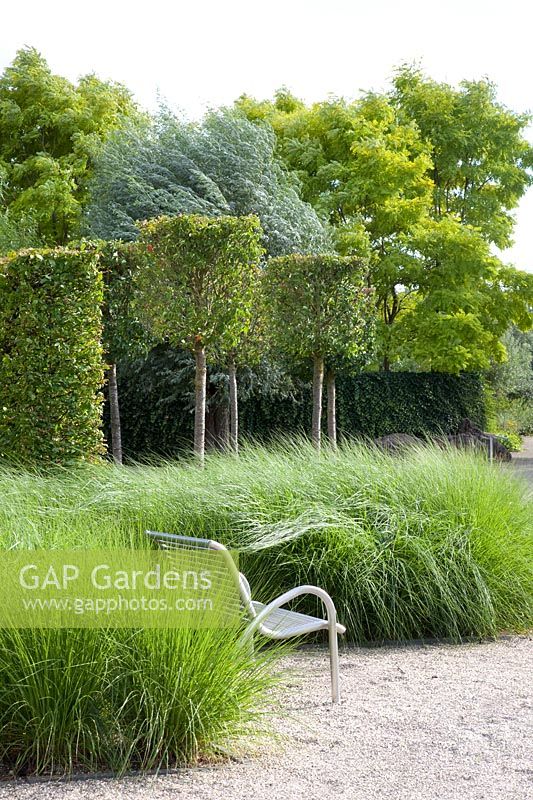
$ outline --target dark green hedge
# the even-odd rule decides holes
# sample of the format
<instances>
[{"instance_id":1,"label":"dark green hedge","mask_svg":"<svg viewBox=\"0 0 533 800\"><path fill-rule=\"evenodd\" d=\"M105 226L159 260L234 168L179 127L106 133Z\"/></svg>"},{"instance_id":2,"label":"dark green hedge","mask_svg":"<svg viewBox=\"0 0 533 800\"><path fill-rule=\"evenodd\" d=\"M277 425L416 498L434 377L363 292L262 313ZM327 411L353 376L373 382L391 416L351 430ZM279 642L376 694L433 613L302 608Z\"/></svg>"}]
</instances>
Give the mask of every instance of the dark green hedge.
<instances>
[{"instance_id":1,"label":"dark green hedge","mask_svg":"<svg viewBox=\"0 0 533 800\"><path fill-rule=\"evenodd\" d=\"M157 345L147 357L127 363L119 363L117 368L123 451L125 457L138 458L152 454L171 456L182 450L192 447L194 396L194 359L189 353L175 350L165 345ZM109 409L107 401L104 410L104 427L106 441L111 442L109 426Z\"/></svg>"},{"instance_id":2,"label":"dark green hedge","mask_svg":"<svg viewBox=\"0 0 533 800\"><path fill-rule=\"evenodd\" d=\"M339 379L339 428L349 433L363 434L374 438L394 432L400 432L421 435L429 433L455 433L461 420L468 417L480 427L486 427L483 382L479 375L471 373L456 375L441 373L379 372L362 374L355 377L344 376Z\"/></svg>"},{"instance_id":3,"label":"dark green hedge","mask_svg":"<svg viewBox=\"0 0 533 800\"><path fill-rule=\"evenodd\" d=\"M54 249L23 251L0 261L0 458L27 463L44 461L64 463L77 459L90 459L102 452L101 415L103 372L101 338L102 277L98 269L96 253Z\"/></svg>"},{"instance_id":4,"label":"dark green hedge","mask_svg":"<svg viewBox=\"0 0 533 800\"><path fill-rule=\"evenodd\" d=\"M365 373L354 376L343 374L338 377L338 420L341 433L377 437L394 431L416 434L456 432L461 419L468 417L482 428L485 423L483 383L475 373L456 376L439 373ZM191 357L160 344L146 359L120 365L118 371L124 450L127 456L137 458L150 454L172 455L191 446L192 438L193 379L194 367ZM258 374L247 371L241 376L240 428L243 435L265 439L270 435L310 431L311 395L309 384L271 367ZM210 372L208 391L208 427L217 422L216 410L227 402L224 375L215 369Z\"/></svg>"},{"instance_id":5,"label":"dark green hedge","mask_svg":"<svg viewBox=\"0 0 533 800\"><path fill-rule=\"evenodd\" d=\"M337 419L340 434L375 438L394 432L408 433L422 436L433 433L455 433L462 418L468 417L482 428L485 424L484 393L481 377L471 373L456 376L442 373L374 372L355 375L340 374L337 379ZM295 397L281 400L258 394L242 404L241 412L242 430L252 436L262 437L272 432L289 432L295 428L309 431L311 416L311 400L310 387L305 383Z\"/></svg>"}]
</instances>

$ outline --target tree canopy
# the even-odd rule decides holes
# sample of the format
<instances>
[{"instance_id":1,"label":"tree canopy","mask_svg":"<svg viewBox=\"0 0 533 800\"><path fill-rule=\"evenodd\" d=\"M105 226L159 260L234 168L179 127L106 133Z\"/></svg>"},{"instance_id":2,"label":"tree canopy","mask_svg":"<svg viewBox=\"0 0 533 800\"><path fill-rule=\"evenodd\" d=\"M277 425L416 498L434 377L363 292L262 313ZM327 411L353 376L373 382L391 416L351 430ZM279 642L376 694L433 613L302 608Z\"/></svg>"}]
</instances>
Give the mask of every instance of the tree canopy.
<instances>
[{"instance_id":1,"label":"tree canopy","mask_svg":"<svg viewBox=\"0 0 533 800\"><path fill-rule=\"evenodd\" d=\"M388 94L367 93L354 103L335 98L308 106L282 89L271 102L258 102L244 95L236 105L251 121L269 121L278 136L278 152L290 169L295 171L302 185L302 195L335 226L337 246L341 253L369 256L369 281L374 288L378 314L378 349L384 369L406 360L424 369L458 372L467 369L483 369L506 356L500 338L510 323L530 327L533 298L533 277L504 265L491 251L491 245L508 246L513 226L512 211L532 179L533 150L523 135L528 119L497 104L494 86L486 81L462 83L458 89L428 80L418 69L401 68Z\"/></svg>"},{"instance_id":2,"label":"tree canopy","mask_svg":"<svg viewBox=\"0 0 533 800\"><path fill-rule=\"evenodd\" d=\"M322 390L325 360L345 356L356 356L361 343L367 320L366 306L369 290L364 287L365 266L359 259L329 255L294 255L268 259L263 276L263 292L269 312L268 324L271 330L274 344L284 353L296 359L311 359L313 363L313 409L312 436L315 446L320 447L321 432Z\"/></svg>"},{"instance_id":3,"label":"tree canopy","mask_svg":"<svg viewBox=\"0 0 533 800\"><path fill-rule=\"evenodd\" d=\"M225 110L209 113L201 123L184 122L164 108L151 122L131 125L110 137L99 158L91 188L92 199L87 216L89 230L98 237L131 240L137 236L136 222L158 216L184 213L214 216L255 214L259 217L264 231L264 245L271 254L315 251L327 246L327 231L313 208L299 197L297 181L282 166L275 155L276 137L269 124L254 125L237 111Z\"/></svg>"},{"instance_id":4,"label":"tree canopy","mask_svg":"<svg viewBox=\"0 0 533 800\"><path fill-rule=\"evenodd\" d=\"M474 226L485 239L503 249L511 244L514 225L513 211L527 188L533 181L533 148L524 135L531 118L527 115L512 112L498 102L496 87L490 80L462 81L458 88L429 79L419 68L405 67L398 70L393 82L392 101L405 120L415 124L423 140L431 149L431 166L429 172L433 187L431 215L436 219L450 215L463 224Z\"/></svg>"},{"instance_id":5,"label":"tree canopy","mask_svg":"<svg viewBox=\"0 0 533 800\"><path fill-rule=\"evenodd\" d=\"M120 84L102 81L92 74L82 77L76 86L65 78L53 74L44 58L32 47L19 50L13 62L0 77L0 180L3 186L2 204L14 222L30 218L41 240L49 244L63 244L77 232L82 209L87 199L87 182L91 172L94 154L110 131L122 125L125 118L137 116L138 112L128 90Z\"/></svg>"},{"instance_id":6,"label":"tree canopy","mask_svg":"<svg viewBox=\"0 0 533 800\"><path fill-rule=\"evenodd\" d=\"M184 347L194 353L196 365L195 390L195 453L203 460L205 444L206 381L207 376L206 351L220 347L229 350L236 348L241 337L249 327L257 279L259 260L264 252L260 244L261 227L257 216L240 217L222 216L214 218L197 215L178 215L173 217L164 216L141 223L140 251L145 250L141 269L137 270L135 277L139 308L149 327L161 338L178 347Z\"/></svg>"}]
</instances>

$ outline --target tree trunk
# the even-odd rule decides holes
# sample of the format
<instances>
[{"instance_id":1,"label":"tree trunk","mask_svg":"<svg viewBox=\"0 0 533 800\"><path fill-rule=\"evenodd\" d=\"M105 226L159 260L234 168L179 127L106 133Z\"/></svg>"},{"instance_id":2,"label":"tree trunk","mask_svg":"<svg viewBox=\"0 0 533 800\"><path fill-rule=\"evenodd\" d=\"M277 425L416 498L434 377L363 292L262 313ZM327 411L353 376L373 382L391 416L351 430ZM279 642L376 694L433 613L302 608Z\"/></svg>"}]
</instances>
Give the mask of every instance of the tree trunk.
<instances>
[{"instance_id":1,"label":"tree trunk","mask_svg":"<svg viewBox=\"0 0 533 800\"><path fill-rule=\"evenodd\" d=\"M232 357L229 364L229 399L230 421L230 447L237 455L238 451L238 403L237 380L235 359Z\"/></svg>"},{"instance_id":2,"label":"tree trunk","mask_svg":"<svg viewBox=\"0 0 533 800\"><path fill-rule=\"evenodd\" d=\"M335 374L333 370L328 370L326 376L327 398L327 422L329 442L333 449L337 449L336 413L336 389Z\"/></svg>"},{"instance_id":3,"label":"tree trunk","mask_svg":"<svg viewBox=\"0 0 533 800\"><path fill-rule=\"evenodd\" d=\"M322 356L315 356L313 368L313 403L312 426L312 443L318 450L320 449L321 431L322 396L324 372L324 360Z\"/></svg>"},{"instance_id":4,"label":"tree trunk","mask_svg":"<svg viewBox=\"0 0 533 800\"><path fill-rule=\"evenodd\" d=\"M116 364L114 363L109 366L108 373L108 389L110 416L112 455L114 463L119 465L123 463L122 453L121 430L118 390L116 368Z\"/></svg>"},{"instance_id":5,"label":"tree trunk","mask_svg":"<svg viewBox=\"0 0 533 800\"><path fill-rule=\"evenodd\" d=\"M386 372L390 371L390 360L387 354L383 358L382 364L382 368L381 369Z\"/></svg>"},{"instance_id":6,"label":"tree trunk","mask_svg":"<svg viewBox=\"0 0 533 800\"><path fill-rule=\"evenodd\" d=\"M194 452L201 465L203 465L205 456L205 427L206 405L206 378L207 374L205 348L200 343L196 342L194 351L196 368L195 375L195 408L194 431Z\"/></svg>"}]
</instances>

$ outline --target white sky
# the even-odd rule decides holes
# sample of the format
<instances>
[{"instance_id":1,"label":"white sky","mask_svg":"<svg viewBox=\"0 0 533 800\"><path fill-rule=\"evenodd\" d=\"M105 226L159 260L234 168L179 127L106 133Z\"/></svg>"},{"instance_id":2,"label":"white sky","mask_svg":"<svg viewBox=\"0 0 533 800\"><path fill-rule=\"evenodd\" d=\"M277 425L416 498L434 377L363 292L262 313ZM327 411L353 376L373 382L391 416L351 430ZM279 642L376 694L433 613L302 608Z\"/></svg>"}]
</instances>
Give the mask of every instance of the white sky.
<instances>
[{"instance_id":1,"label":"white sky","mask_svg":"<svg viewBox=\"0 0 533 800\"><path fill-rule=\"evenodd\" d=\"M0 71L11 62L18 48L28 44L40 50L54 71L74 80L87 71L125 83L144 107L155 108L158 94L193 117L208 107L230 103L244 91L263 99L283 84L307 101L320 100L330 93L354 98L361 89L384 89L395 66L417 60L433 78L450 82L487 76L499 86L499 100L516 111L533 110L533 61L531 39L533 6L526 0L295 0L91 0L82 3L77 0L2 0L0 14ZM514 248L504 254L507 261L533 272L533 189L523 199L518 211ZM533 141L533 126L528 133Z\"/></svg>"}]
</instances>

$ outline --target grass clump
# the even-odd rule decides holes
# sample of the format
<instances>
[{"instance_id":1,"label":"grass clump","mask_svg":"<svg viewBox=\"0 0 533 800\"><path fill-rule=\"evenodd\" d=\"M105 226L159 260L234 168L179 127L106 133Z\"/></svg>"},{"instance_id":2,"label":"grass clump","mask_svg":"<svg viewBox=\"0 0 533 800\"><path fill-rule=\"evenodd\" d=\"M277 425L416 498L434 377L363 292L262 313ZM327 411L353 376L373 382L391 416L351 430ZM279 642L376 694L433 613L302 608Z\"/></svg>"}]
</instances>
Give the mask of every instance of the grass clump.
<instances>
[{"instance_id":1,"label":"grass clump","mask_svg":"<svg viewBox=\"0 0 533 800\"><path fill-rule=\"evenodd\" d=\"M525 486L508 467L488 464L475 454L420 446L397 458L362 445L347 444L336 452L324 451L320 456L302 441L245 447L239 459L222 453L209 456L204 471L187 462L117 468L109 464L56 473L52 476L6 471L0 472L0 544L4 546L49 547L142 545L145 528L216 539L241 550L241 562L254 588L266 597L305 582L320 584L330 592L353 641L439 637L489 636L503 630L524 630L532 625L533 504Z\"/></svg>"},{"instance_id":2,"label":"grass clump","mask_svg":"<svg viewBox=\"0 0 533 800\"><path fill-rule=\"evenodd\" d=\"M254 734L261 725L264 693L275 681L271 663L277 651L262 652L255 660L239 642L236 630L145 629L141 630L24 629L0 631L0 763L3 770L17 774L40 773L54 774L111 769L119 775L128 769L143 770L178 767L215 754L238 737Z\"/></svg>"}]
</instances>

